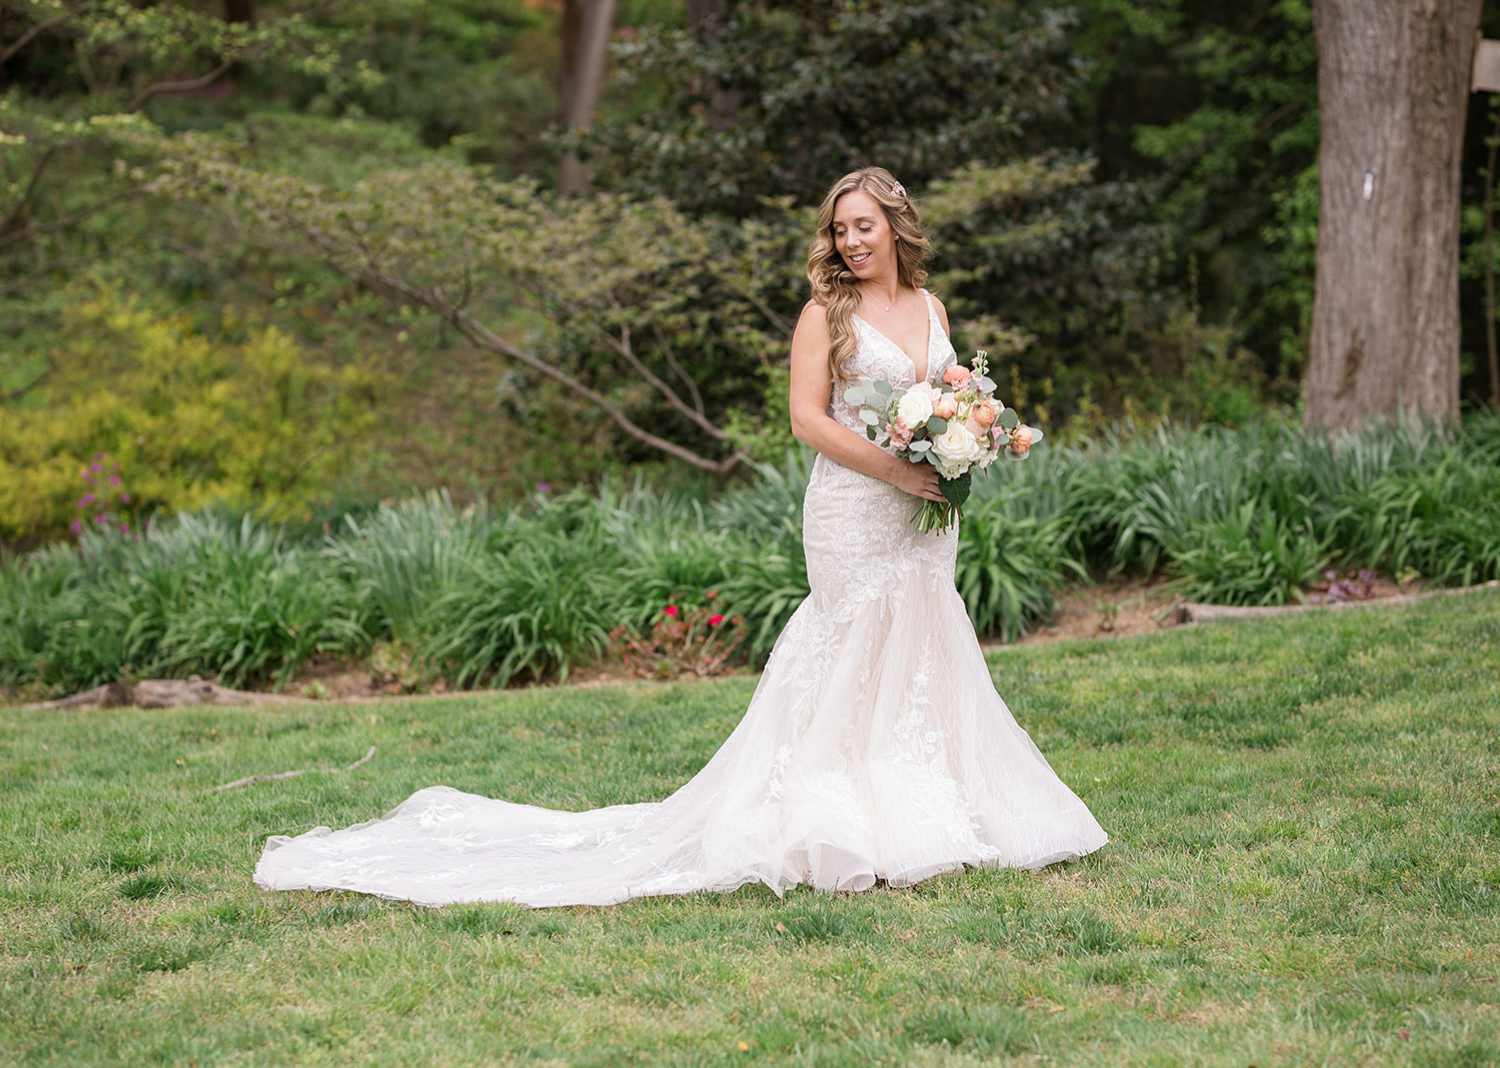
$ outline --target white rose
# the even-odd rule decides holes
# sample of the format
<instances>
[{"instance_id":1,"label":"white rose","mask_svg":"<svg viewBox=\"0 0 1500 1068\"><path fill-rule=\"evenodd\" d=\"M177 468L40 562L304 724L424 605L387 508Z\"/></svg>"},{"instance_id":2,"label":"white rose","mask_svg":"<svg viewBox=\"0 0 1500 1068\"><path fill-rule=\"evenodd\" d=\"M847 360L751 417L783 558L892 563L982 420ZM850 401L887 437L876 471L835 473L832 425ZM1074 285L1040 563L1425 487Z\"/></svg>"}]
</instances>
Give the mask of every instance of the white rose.
<instances>
[{"instance_id":1,"label":"white rose","mask_svg":"<svg viewBox=\"0 0 1500 1068\"><path fill-rule=\"evenodd\" d=\"M926 422L933 415L933 407L931 398L925 390L911 389L903 395L897 406L897 415L908 427L915 429Z\"/></svg>"},{"instance_id":2,"label":"white rose","mask_svg":"<svg viewBox=\"0 0 1500 1068\"><path fill-rule=\"evenodd\" d=\"M943 477L952 478L962 474L973 463L981 458L985 451L970 431L962 424L956 421L950 421L946 431L934 439L931 451L937 461L936 465Z\"/></svg>"}]
</instances>

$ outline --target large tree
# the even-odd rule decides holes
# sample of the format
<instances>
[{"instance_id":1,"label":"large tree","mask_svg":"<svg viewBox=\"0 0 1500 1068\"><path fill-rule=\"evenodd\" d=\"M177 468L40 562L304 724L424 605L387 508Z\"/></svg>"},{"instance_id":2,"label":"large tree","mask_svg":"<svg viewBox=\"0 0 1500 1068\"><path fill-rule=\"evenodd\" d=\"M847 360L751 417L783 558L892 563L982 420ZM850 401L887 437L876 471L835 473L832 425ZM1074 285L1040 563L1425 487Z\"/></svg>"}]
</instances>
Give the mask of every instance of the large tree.
<instances>
[{"instance_id":1,"label":"large tree","mask_svg":"<svg viewBox=\"0 0 1500 1068\"><path fill-rule=\"evenodd\" d=\"M1311 426L1348 427L1360 425L1372 414L1422 414L1447 418L1458 413L1460 324L1458 298L1461 160L1471 62L1483 0L1317 0L1313 8L1319 53L1320 167L1320 216L1313 317L1306 385L1305 420Z\"/></svg>"}]
</instances>

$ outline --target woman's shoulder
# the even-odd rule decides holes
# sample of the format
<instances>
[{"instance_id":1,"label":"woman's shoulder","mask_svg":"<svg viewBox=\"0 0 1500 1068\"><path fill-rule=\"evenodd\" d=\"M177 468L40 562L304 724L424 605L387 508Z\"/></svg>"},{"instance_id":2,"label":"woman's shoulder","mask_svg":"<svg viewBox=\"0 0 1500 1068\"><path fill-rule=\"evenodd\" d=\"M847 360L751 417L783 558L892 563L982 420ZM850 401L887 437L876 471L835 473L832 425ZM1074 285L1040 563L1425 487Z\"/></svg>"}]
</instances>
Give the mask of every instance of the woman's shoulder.
<instances>
[{"instance_id":1,"label":"woman's shoulder","mask_svg":"<svg viewBox=\"0 0 1500 1068\"><path fill-rule=\"evenodd\" d=\"M827 306L814 298L807 301L801 311L801 319L810 321L827 322Z\"/></svg>"},{"instance_id":2,"label":"woman's shoulder","mask_svg":"<svg viewBox=\"0 0 1500 1068\"><path fill-rule=\"evenodd\" d=\"M797 323L797 331L810 333L826 337L829 329L828 320L828 310L826 306L814 299L810 299L804 304Z\"/></svg>"}]
</instances>

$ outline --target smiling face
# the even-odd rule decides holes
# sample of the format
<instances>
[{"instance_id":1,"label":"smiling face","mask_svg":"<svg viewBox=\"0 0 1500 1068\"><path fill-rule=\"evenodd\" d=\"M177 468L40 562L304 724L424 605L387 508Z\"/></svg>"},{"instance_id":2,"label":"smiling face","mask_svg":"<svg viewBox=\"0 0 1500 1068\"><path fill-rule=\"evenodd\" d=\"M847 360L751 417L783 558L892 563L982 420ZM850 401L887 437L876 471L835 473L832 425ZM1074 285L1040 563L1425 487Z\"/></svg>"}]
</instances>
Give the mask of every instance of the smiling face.
<instances>
[{"instance_id":1,"label":"smiling face","mask_svg":"<svg viewBox=\"0 0 1500 1068\"><path fill-rule=\"evenodd\" d=\"M894 234L883 208L872 196L856 189L841 196L835 205L831 229L836 250L850 270L861 280L877 278L895 270Z\"/></svg>"}]
</instances>

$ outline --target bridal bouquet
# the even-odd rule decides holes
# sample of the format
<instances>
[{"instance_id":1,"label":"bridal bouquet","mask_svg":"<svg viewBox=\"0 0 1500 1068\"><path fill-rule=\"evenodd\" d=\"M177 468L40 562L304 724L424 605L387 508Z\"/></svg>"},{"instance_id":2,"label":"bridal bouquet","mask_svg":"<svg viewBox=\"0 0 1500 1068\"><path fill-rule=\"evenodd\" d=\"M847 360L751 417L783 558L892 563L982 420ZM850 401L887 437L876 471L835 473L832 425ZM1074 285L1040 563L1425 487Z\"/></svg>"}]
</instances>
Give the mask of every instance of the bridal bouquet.
<instances>
[{"instance_id":1,"label":"bridal bouquet","mask_svg":"<svg viewBox=\"0 0 1500 1068\"><path fill-rule=\"evenodd\" d=\"M945 369L939 388L923 382L901 391L885 381L863 380L844 392L844 401L852 408L858 409L869 439L882 446L893 445L896 455L913 463L928 462L938 468L944 502L925 501L913 521L918 530L943 532L950 528L970 494L973 467L984 468L1003 452L1012 460L1024 460L1043 435L1039 430L1021 424L1017 413L994 398L995 383L987 377L987 354L980 350L973 361L972 370L956 365Z\"/></svg>"}]
</instances>

